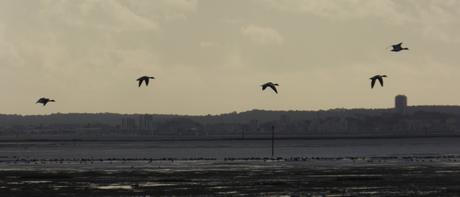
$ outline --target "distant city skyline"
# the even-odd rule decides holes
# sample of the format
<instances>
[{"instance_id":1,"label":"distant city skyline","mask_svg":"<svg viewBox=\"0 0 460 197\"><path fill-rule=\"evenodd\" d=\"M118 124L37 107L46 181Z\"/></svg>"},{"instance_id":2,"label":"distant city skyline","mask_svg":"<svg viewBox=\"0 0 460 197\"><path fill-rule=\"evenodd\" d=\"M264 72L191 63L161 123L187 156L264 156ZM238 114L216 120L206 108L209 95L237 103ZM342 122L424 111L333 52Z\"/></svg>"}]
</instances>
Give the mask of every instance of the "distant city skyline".
<instances>
[{"instance_id":1,"label":"distant city skyline","mask_svg":"<svg viewBox=\"0 0 460 197\"><path fill-rule=\"evenodd\" d=\"M99 139L104 136L103 140L124 139L129 136L153 139L169 139L188 138L201 139L205 138L224 139L249 139L269 137L275 126L279 137L281 136L293 139L309 137L316 138L397 137L426 137L445 136L456 137L460 136L460 106L407 106L407 97L398 94L395 98L395 107L391 109L338 109L322 111L276 111L254 110L237 113L229 113L217 115L195 116L181 115L143 114L84 113L80 114L58 114L34 116L6 115L0 115L0 136L4 139L73 139Z\"/></svg>"},{"instance_id":2,"label":"distant city skyline","mask_svg":"<svg viewBox=\"0 0 460 197\"><path fill-rule=\"evenodd\" d=\"M460 72L458 52L460 48L460 13L456 8L460 7L460 1L396 0L313 1L309 0L162 0L154 1L142 0L108 1L6 0L0 2L0 96L0 114L36 114L96 112L205 115L257 109L274 110L312 110L342 108L392 108L394 95L403 94L409 96L411 105L460 105L460 92L455 91L460 81ZM385 87L370 89L369 77L378 74L386 74ZM260 90L260 84L270 81L280 83L279 94ZM137 78L144 75L155 76L147 88L138 88ZM395 54L390 52L388 47L402 41L410 50ZM41 97L53 98L57 102L43 107L34 103Z\"/></svg>"}]
</instances>

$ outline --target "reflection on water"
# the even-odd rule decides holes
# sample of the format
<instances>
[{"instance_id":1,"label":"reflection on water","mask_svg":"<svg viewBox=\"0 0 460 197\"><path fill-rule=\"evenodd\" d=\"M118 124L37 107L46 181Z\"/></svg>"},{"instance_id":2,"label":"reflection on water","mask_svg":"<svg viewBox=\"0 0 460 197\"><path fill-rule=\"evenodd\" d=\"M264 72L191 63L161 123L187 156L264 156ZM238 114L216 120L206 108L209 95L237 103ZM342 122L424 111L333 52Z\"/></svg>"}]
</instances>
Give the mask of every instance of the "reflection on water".
<instances>
[{"instance_id":1,"label":"reflection on water","mask_svg":"<svg viewBox=\"0 0 460 197\"><path fill-rule=\"evenodd\" d=\"M134 188L130 185L126 185L112 184L113 185L99 186L92 186L92 188L94 188L104 190L131 190Z\"/></svg>"},{"instance_id":2,"label":"reflection on water","mask_svg":"<svg viewBox=\"0 0 460 197\"><path fill-rule=\"evenodd\" d=\"M140 187L154 187L169 186L173 186L177 184L166 183L152 182L146 182L144 183L139 184Z\"/></svg>"}]
</instances>

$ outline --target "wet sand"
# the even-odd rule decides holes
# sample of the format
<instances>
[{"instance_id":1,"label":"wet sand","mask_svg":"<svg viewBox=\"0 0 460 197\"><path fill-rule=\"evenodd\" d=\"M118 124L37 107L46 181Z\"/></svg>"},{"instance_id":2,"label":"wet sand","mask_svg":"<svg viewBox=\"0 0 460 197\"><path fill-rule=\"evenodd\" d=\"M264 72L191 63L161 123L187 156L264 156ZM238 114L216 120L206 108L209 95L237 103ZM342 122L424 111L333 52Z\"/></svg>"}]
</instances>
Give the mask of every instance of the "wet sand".
<instances>
[{"instance_id":1,"label":"wet sand","mask_svg":"<svg viewBox=\"0 0 460 197\"><path fill-rule=\"evenodd\" d=\"M239 160L229 161L218 160L214 161L116 161L111 162L106 161L91 163L68 162L64 163L46 162L35 164L16 163L15 165L3 164L0 173L0 193L4 196L162 196L338 196L457 196L460 192L460 163L443 159L419 160L410 162L394 159L337 160L333 159L323 160L295 161L274 160L258 161L243 161Z\"/></svg>"},{"instance_id":2,"label":"wet sand","mask_svg":"<svg viewBox=\"0 0 460 197\"><path fill-rule=\"evenodd\" d=\"M224 141L202 142L198 141L148 142L0 142L0 196L460 196L460 145L457 138L440 138L442 139L340 140L281 140L276 143L276 158L270 158L270 141Z\"/></svg>"}]
</instances>

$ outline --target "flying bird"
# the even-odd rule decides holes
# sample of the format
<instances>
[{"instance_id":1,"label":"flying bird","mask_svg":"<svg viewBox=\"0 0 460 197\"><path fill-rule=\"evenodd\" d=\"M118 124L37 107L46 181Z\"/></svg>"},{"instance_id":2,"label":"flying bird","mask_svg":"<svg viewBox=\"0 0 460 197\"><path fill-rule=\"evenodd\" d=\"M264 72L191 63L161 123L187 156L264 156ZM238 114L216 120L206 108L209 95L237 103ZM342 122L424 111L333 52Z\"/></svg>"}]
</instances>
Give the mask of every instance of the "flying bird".
<instances>
[{"instance_id":1,"label":"flying bird","mask_svg":"<svg viewBox=\"0 0 460 197\"><path fill-rule=\"evenodd\" d=\"M48 98L43 97L39 99L36 103L44 104L42 105L44 106L49 102L54 102L56 101Z\"/></svg>"},{"instance_id":2,"label":"flying bird","mask_svg":"<svg viewBox=\"0 0 460 197\"><path fill-rule=\"evenodd\" d=\"M404 50L408 50L410 49L406 47L402 47L403 42L402 44L402 42L391 46L392 48L392 50L390 51L394 52L398 52Z\"/></svg>"},{"instance_id":3,"label":"flying bird","mask_svg":"<svg viewBox=\"0 0 460 197\"><path fill-rule=\"evenodd\" d=\"M145 85L148 86L150 78L151 79L156 79L153 77L147 76L143 76L139 78L136 80L140 83L138 83L138 87L140 87L145 80Z\"/></svg>"},{"instance_id":4,"label":"flying bird","mask_svg":"<svg viewBox=\"0 0 460 197\"><path fill-rule=\"evenodd\" d=\"M383 77L388 77L385 75L376 75L370 78L371 82L371 88L373 88L375 84L375 83L377 79L383 88L384 81L383 83Z\"/></svg>"},{"instance_id":5,"label":"flying bird","mask_svg":"<svg viewBox=\"0 0 460 197\"><path fill-rule=\"evenodd\" d=\"M264 90L268 87L270 87L274 92L278 94L278 92L276 86L278 86L280 85L275 83L269 82L266 83L261 85L262 86L262 90Z\"/></svg>"}]
</instances>

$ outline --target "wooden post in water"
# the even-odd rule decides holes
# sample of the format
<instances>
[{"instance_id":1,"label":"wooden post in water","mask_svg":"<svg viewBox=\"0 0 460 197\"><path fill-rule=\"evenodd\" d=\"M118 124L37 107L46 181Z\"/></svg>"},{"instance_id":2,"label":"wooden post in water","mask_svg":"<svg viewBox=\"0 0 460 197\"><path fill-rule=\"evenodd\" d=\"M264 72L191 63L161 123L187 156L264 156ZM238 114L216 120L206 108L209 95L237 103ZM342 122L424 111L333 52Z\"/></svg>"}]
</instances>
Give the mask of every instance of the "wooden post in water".
<instances>
[{"instance_id":1,"label":"wooden post in water","mask_svg":"<svg viewBox=\"0 0 460 197\"><path fill-rule=\"evenodd\" d=\"M274 155L274 140L275 130L275 126L272 126L272 133L271 142L272 140L271 147L271 156L273 159Z\"/></svg>"}]
</instances>

